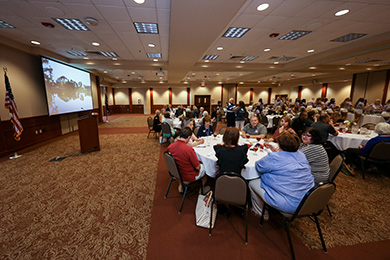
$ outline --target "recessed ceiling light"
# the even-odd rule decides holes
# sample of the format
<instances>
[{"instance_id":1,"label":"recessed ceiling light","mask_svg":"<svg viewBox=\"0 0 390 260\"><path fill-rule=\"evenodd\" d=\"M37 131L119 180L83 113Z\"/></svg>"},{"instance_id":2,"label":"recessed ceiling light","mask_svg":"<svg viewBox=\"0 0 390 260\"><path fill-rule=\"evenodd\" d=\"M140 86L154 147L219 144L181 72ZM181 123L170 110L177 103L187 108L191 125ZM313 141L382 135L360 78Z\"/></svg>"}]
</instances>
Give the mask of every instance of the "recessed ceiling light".
<instances>
[{"instance_id":1,"label":"recessed ceiling light","mask_svg":"<svg viewBox=\"0 0 390 260\"><path fill-rule=\"evenodd\" d=\"M135 74L134 70L133 72L132 70L131 74Z\"/></svg>"},{"instance_id":2,"label":"recessed ceiling light","mask_svg":"<svg viewBox=\"0 0 390 260\"><path fill-rule=\"evenodd\" d=\"M205 65L200 66L206 68L209 66Z\"/></svg>"},{"instance_id":3,"label":"recessed ceiling light","mask_svg":"<svg viewBox=\"0 0 390 260\"><path fill-rule=\"evenodd\" d=\"M352 63L348 63L344 65L349 66L352 65L350 64Z\"/></svg>"},{"instance_id":4,"label":"recessed ceiling light","mask_svg":"<svg viewBox=\"0 0 390 260\"><path fill-rule=\"evenodd\" d=\"M340 67L339 70L345 70L345 68L344 67Z\"/></svg>"},{"instance_id":5,"label":"recessed ceiling light","mask_svg":"<svg viewBox=\"0 0 390 260\"><path fill-rule=\"evenodd\" d=\"M222 84L224 82L219 81L218 84Z\"/></svg>"},{"instance_id":6,"label":"recessed ceiling light","mask_svg":"<svg viewBox=\"0 0 390 260\"><path fill-rule=\"evenodd\" d=\"M188 84L188 82L186 81L184 81L184 84Z\"/></svg>"},{"instance_id":7,"label":"recessed ceiling light","mask_svg":"<svg viewBox=\"0 0 390 260\"><path fill-rule=\"evenodd\" d=\"M292 31L286 34L279 38L279 40L295 40L300 38L312 32L312 31L295 30Z\"/></svg>"},{"instance_id":8,"label":"recessed ceiling light","mask_svg":"<svg viewBox=\"0 0 390 260\"><path fill-rule=\"evenodd\" d=\"M315 51L314 49L311 49L306 51L309 53L311 53Z\"/></svg>"},{"instance_id":9,"label":"recessed ceiling light","mask_svg":"<svg viewBox=\"0 0 390 260\"><path fill-rule=\"evenodd\" d=\"M250 28L242 28L230 27L223 35L222 37L233 38L241 38L244 34L250 30Z\"/></svg>"},{"instance_id":10,"label":"recessed ceiling light","mask_svg":"<svg viewBox=\"0 0 390 260\"><path fill-rule=\"evenodd\" d=\"M270 66L270 68L274 68L274 66Z\"/></svg>"},{"instance_id":11,"label":"recessed ceiling light","mask_svg":"<svg viewBox=\"0 0 390 260\"><path fill-rule=\"evenodd\" d=\"M217 73L215 74L218 76L221 74Z\"/></svg>"},{"instance_id":12,"label":"recessed ceiling light","mask_svg":"<svg viewBox=\"0 0 390 260\"><path fill-rule=\"evenodd\" d=\"M41 43L37 41L33 40L30 42L35 45L40 45Z\"/></svg>"},{"instance_id":13,"label":"recessed ceiling light","mask_svg":"<svg viewBox=\"0 0 390 260\"><path fill-rule=\"evenodd\" d=\"M151 34L157 34L159 33L158 29L158 25L155 23L148 23L138 22L134 22L134 25L138 33Z\"/></svg>"},{"instance_id":14,"label":"recessed ceiling light","mask_svg":"<svg viewBox=\"0 0 390 260\"><path fill-rule=\"evenodd\" d=\"M154 62L157 62L159 60L157 59L153 59Z\"/></svg>"},{"instance_id":15,"label":"recessed ceiling light","mask_svg":"<svg viewBox=\"0 0 390 260\"><path fill-rule=\"evenodd\" d=\"M155 46L155 44L151 43L150 44L149 42L148 47L154 48Z\"/></svg>"},{"instance_id":16,"label":"recessed ceiling light","mask_svg":"<svg viewBox=\"0 0 390 260\"><path fill-rule=\"evenodd\" d=\"M147 53L147 57L150 58L161 58L162 57L161 53Z\"/></svg>"},{"instance_id":17,"label":"recessed ceiling light","mask_svg":"<svg viewBox=\"0 0 390 260\"><path fill-rule=\"evenodd\" d=\"M375 64L372 66L380 66L380 64Z\"/></svg>"},{"instance_id":18,"label":"recessed ceiling light","mask_svg":"<svg viewBox=\"0 0 390 260\"><path fill-rule=\"evenodd\" d=\"M316 76L316 74L312 74L312 76Z\"/></svg>"},{"instance_id":19,"label":"recessed ceiling light","mask_svg":"<svg viewBox=\"0 0 390 260\"><path fill-rule=\"evenodd\" d=\"M371 68L367 68L366 70L371 70Z\"/></svg>"},{"instance_id":20,"label":"recessed ceiling light","mask_svg":"<svg viewBox=\"0 0 390 260\"><path fill-rule=\"evenodd\" d=\"M66 29L68 30L85 31L89 31L89 28L84 25L79 19L65 18L51 18Z\"/></svg>"},{"instance_id":21,"label":"recessed ceiling light","mask_svg":"<svg viewBox=\"0 0 390 260\"><path fill-rule=\"evenodd\" d=\"M118 63L114 63L114 65L115 65L117 66L122 64Z\"/></svg>"},{"instance_id":22,"label":"recessed ceiling light","mask_svg":"<svg viewBox=\"0 0 390 260\"><path fill-rule=\"evenodd\" d=\"M118 59L114 57L114 58L111 59L115 61L116 60L118 60Z\"/></svg>"},{"instance_id":23,"label":"recessed ceiling light","mask_svg":"<svg viewBox=\"0 0 390 260\"><path fill-rule=\"evenodd\" d=\"M242 64L246 62L244 61L240 61L241 64L242 62Z\"/></svg>"},{"instance_id":24,"label":"recessed ceiling light","mask_svg":"<svg viewBox=\"0 0 390 260\"><path fill-rule=\"evenodd\" d=\"M271 50L270 48L263 49L265 50L263 51L267 52Z\"/></svg>"},{"instance_id":25,"label":"recessed ceiling light","mask_svg":"<svg viewBox=\"0 0 390 260\"><path fill-rule=\"evenodd\" d=\"M88 57L83 57L83 59L88 60L90 58Z\"/></svg>"},{"instance_id":26,"label":"recessed ceiling light","mask_svg":"<svg viewBox=\"0 0 390 260\"><path fill-rule=\"evenodd\" d=\"M15 28L13 25L9 24L6 22L2 20L0 20L0 28L7 28L11 29Z\"/></svg>"},{"instance_id":27,"label":"recessed ceiling light","mask_svg":"<svg viewBox=\"0 0 390 260\"><path fill-rule=\"evenodd\" d=\"M216 47L218 48L216 49L220 51L224 49L223 48L222 46L218 46L220 47Z\"/></svg>"},{"instance_id":28,"label":"recessed ceiling light","mask_svg":"<svg viewBox=\"0 0 390 260\"><path fill-rule=\"evenodd\" d=\"M95 46L100 46L100 43L96 42L92 42L92 45Z\"/></svg>"},{"instance_id":29,"label":"recessed ceiling light","mask_svg":"<svg viewBox=\"0 0 390 260\"><path fill-rule=\"evenodd\" d=\"M161 84L165 83L163 81L159 81L160 85Z\"/></svg>"},{"instance_id":30,"label":"recessed ceiling light","mask_svg":"<svg viewBox=\"0 0 390 260\"><path fill-rule=\"evenodd\" d=\"M242 73L238 74L241 76L244 74Z\"/></svg>"},{"instance_id":31,"label":"recessed ceiling light","mask_svg":"<svg viewBox=\"0 0 390 260\"><path fill-rule=\"evenodd\" d=\"M279 64L279 62L274 62L274 64Z\"/></svg>"},{"instance_id":32,"label":"recessed ceiling light","mask_svg":"<svg viewBox=\"0 0 390 260\"><path fill-rule=\"evenodd\" d=\"M94 65L96 63L92 62L86 62L87 65Z\"/></svg>"},{"instance_id":33,"label":"recessed ceiling light","mask_svg":"<svg viewBox=\"0 0 390 260\"><path fill-rule=\"evenodd\" d=\"M269 4L267 3L262 3L264 4L260 4L257 8L257 11L262 11L266 10L269 6Z\"/></svg>"},{"instance_id":34,"label":"recessed ceiling light","mask_svg":"<svg viewBox=\"0 0 390 260\"><path fill-rule=\"evenodd\" d=\"M309 69L313 70L317 68L315 67L309 67Z\"/></svg>"},{"instance_id":35,"label":"recessed ceiling light","mask_svg":"<svg viewBox=\"0 0 390 260\"><path fill-rule=\"evenodd\" d=\"M203 62L209 62L211 60L206 60Z\"/></svg>"},{"instance_id":36,"label":"recessed ceiling light","mask_svg":"<svg viewBox=\"0 0 390 260\"><path fill-rule=\"evenodd\" d=\"M347 9L343 9L345 10L341 10L335 13L335 16L341 16L346 14L350 11Z\"/></svg>"},{"instance_id":37,"label":"recessed ceiling light","mask_svg":"<svg viewBox=\"0 0 390 260\"><path fill-rule=\"evenodd\" d=\"M242 68L242 66L236 66L236 68Z\"/></svg>"},{"instance_id":38,"label":"recessed ceiling light","mask_svg":"<svg viewBox=\"0 0 390 260\"><path fill-rule=\"evenodd\" d=\"M104 73L109 73L106 71L104 71Z\"/></svg>"},{"instance_id":39,"label":"recessed ceiling light","mask_svg":"<svg viewBox=\"0 0 390 260\"><path fill-rule=\"evenodd\" d=\"M244 82L239 82L239 84L244 84Z\"/></svg>"},{"instance_id":40,"label":"recessed ceiling light","mask_svg":"<svg viewBox=\"0 0 390 260\"><path fill-rule=\"evenodd\" d=\"M135 3L140 4L142 4L146 1L144 0L134 0Z\"/></svg>"}]
</instances>

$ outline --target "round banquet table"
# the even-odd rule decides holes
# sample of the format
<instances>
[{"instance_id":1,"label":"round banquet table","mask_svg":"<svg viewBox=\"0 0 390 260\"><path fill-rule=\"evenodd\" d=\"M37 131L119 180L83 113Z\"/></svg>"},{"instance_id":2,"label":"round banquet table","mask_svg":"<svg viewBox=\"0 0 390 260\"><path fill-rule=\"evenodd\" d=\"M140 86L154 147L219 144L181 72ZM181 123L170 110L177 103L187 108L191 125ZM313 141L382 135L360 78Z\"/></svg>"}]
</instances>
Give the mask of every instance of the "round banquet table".
<instances>
[{"instance_id":1,"label":"round banquet table","mask_svg":"<svg viewBox=\"0 0 390 260\"><path fill-rule=\"evenodd\" d=\"M363 114L360 119L358 123L358 125L359 127L365 124L370 123L377 124L381 122L385 122L385 119L380 115L365 115Z\"/></svg>"},{"instance_id":2,"label":"round banquet table","mask_svg":"<svg viewBox=\"0 0 390 260\"><path fill-rule=\"evenodd\" d=\"M204 165L207 175L213 178L215 178L218 173L217 158L215 155L215 152L213 148L214 145L223 143L222 139L222 135L218 135L215 139L213 136L206 137L204 144L199 145L194 148L198 158ZM255 179L260 177L260 176L255 167L255 162L260 159L267 155L271 150L267 148L263 149L258 148L260 149L256 152L249 150L247 154L249 161L245 166L245 169L242 169L241 174L246 180L250 180ZM239 141L239 145L243 145L247 143L251 143L254 145L259 142L255 139L245 139L240 137ZM275 143L269 143L275 147L279 146ZM263 138L259 143L264 144Z\"/></svg>"},{"instance_id":3,"label":"round banquet table","mask_svg":"<svg viewBox=\"0 0 390 260\"><path fill-rule=\"evenodd\" d=\"M273 122L273 118L277 117L281 118L283 116L281 115L267 115L266 118L267 116L268 123L267 128L272 128L274 126Z\"/></svg>"},{"instance_id":4,"label":"round banquet table","mask_svg":"<svg viewBox=\"0 0 390 260\"><path fill-rule=\"evenodd\" d=\"M335 136L330 136L329 135L328 140L333 143L338 150L343 151L349 148L358 148L360 144L361 145L365 145L370 139L377 136L378 135L374 132L370 133L369 135L365 134L359 134L343 133L339 132L339 135Z\"/></svg>"}]
</instances>

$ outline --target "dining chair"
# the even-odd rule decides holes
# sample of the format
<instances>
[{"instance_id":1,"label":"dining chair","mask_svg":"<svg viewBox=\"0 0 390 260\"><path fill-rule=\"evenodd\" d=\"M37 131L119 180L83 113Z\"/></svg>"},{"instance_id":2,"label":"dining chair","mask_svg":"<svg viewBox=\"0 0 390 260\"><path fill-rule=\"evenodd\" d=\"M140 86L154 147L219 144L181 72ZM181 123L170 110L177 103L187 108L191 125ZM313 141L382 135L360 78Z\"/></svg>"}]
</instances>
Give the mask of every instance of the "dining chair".
<instances>
[{"instance_id":1,"label":"dining chair","mask_svg":"<svg viewBox=\"0 0 390 260\"><path fill-rule=\"evenodd\" d=\"M219 131L219 134L222 135L224 134L227 129L227 126L222 127Z\"/></svg>"},{"instance_id":2,"label":"dining chair","mask_svg":"<svg viewBox=\"0 0 390 260\"><path fill-rule=\"evenodd\" d=\"M215 181L215 188L213 196L213 200L211 202L211 208L213 208L213 203L228 205L232 205L244 209L245 240L245 244L249 243L248 242L248 226L247 222L248 208L249 201L248 196L249 194L247 181L241 176L236 173L230 172L218 175ZM213 213L211 209L209 231L210 237L212 233L211 225L213 216L212 217Z\"/></svg>"},{"instance_id":3,"label":"dining chair","mask_svg":"<svg viewBox=\"0 0 390 260\"><path fill-rule=\"evenodd\" d=\"M196 127L193 132L195 136L197 136L199 129L199 127Z\"/></svg>"},{"instance_id":4,"label":"dining chair","mask_svg":"<svg viewBox=\"0 0 390 260\"><path fill-rule=\"evenodd\" d=\"M170 125L166 122L164 122L161 124L161 128L162 138L167 138L167 141L169 145L171 142L171 140L172 134Z\"/></svg>"},{"instance_id":5,"label":"dining chair","mask_svg":"<svg viewBox=\"0 0 390 260\"><path fill-rule=\"evenodd\" d=\"M359 158L361 162L362 176L364 180L365 178L365 167L368 163L383 164L390 164L390 142L380 142L376 144L375 144L371 151L370 152L367 156L360 155Z\"/></svg>"},{"instance_id":6,"label":"dining chair","mask_svg":"<svg viewBox=\"0 0 390 260\"><path fill-rule=\"evenodd\" d=\"M147 138L149 138L150 133L154 133L157 137L157 134L155 130L153 128L153 118L149 116L147 119L147 123L149 131Z\"/></svg>"},{"instance_id":7,"label":"dining chair","mask_svg":"<svg viewBox=\"0 0 390 260\"><path fill-rule=\"evenodd\" d=\"M187 193L188 189L189 186L195 183L201 183L201 179L195 181L189 182L183 181L182 178L180 171L178 167L175 159L172 155L172 154L167 151L164 152L164 157L168 170L170 176L170 180L164 197L166 199L168 195L168 193L172 183L172 181L176 180L180 181L184 190L183 189L183 194L180 206L178 213L180 214L181 213L184 202L185 197ZM201 184L201 191L203 194L203 189Z\"/></svg>"},{"instance_id":8,"label":"dining chair","mask_svg":"<svg viewBox=\"0 0 390 260\"><path fill-rule=\"evenodd\" d=\"M263 223L264 217L264 213L266 209L273 209L281 216L285 226L288 238L292 259L295 259L295 255L292 242L289 228L291 223L298 218L307 217L316 223L317 228L320 238L323 250L326 254L327 250L326 245L324 240L318 219L318 217L326 206L331 198L337 186L332 182L326 182L328 183L320 184L315 186L307 192L297 208L293 214L286 213L278 210L272 207L264 201L264 204L260 221L260 225L264 224Z\"/></svg>"},{"instance_id":9,"label":"dining chair","mask_svg":"<svg viewBox=\"0 0 390 260\"><path fill-rule=\"evenodd\" d=\"M216 118L213 122L212 120L213 131L216 132L217 125L217 121Z\"/></svg>"},{"instance_id":10,"label":"dining chair","mask_svg":"<svg viewBox=\"0 0 390 260\"><path fill-rule=\"evenodd\" d=\"M340 154L333 159L329 166L330 166L330 173L328 179L329 182L334 182L334 181L338 175L338 174L343 166L344 162L344 157ZM331 211L329 207L329 205L326 206L330 217L332 217Z\"/></svg>"}]
</instances>

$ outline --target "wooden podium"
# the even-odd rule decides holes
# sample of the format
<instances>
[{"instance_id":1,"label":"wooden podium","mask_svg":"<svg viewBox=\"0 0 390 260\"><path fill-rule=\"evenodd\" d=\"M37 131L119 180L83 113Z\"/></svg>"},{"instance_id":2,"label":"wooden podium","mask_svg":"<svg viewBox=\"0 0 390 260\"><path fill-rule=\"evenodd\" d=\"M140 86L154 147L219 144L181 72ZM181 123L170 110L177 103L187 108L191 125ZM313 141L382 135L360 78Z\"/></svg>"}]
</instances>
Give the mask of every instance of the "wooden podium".
<instances>
[{"instance_id":1,"label":"wooden podium","mask_svg":"<svg viewBox=\"0 0 390 260\"><path fill-rule=\"evenodd\" d=\"M81 153L100 150L99 138L98 127L98 116L96 115L91 115L93 114L84 116L78 118L79 139L80 141Z\"/></svg>"}]
</instances>

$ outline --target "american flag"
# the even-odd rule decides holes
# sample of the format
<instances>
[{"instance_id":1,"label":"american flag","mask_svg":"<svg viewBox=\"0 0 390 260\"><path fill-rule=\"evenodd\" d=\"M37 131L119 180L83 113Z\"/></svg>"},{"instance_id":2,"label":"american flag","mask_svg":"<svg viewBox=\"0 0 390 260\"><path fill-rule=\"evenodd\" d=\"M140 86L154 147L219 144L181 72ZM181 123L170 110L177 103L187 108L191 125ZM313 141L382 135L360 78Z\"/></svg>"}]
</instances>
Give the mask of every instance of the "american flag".
<instances>
[{"instance_id":1,"label":"american flag","mask_svg":"<svg viewBox=\"0 0 390 260\"><path fill-rule=\"evenodd\" d=\"M105 107L107 116L109 113L110 115L110 110L108 100L107 92L107 88L105 88Z\"/></svg>"},{"instance_id":2,"label":"american flag","mask_svg":"<svg viewBox=\"0 0 390 260\"><path fill-rule=\"evenodd\" d=\"M5 104L5 108L8 108L10 113L10 118L13 125L14 133L14 138L17 142L18 141L20 140L20 136L23 132L23 128L20 122L17 110L17 107L14 98L9 81L8 77L5 73L5 83L6 89Z\"/></svg>"}]
</instances>

